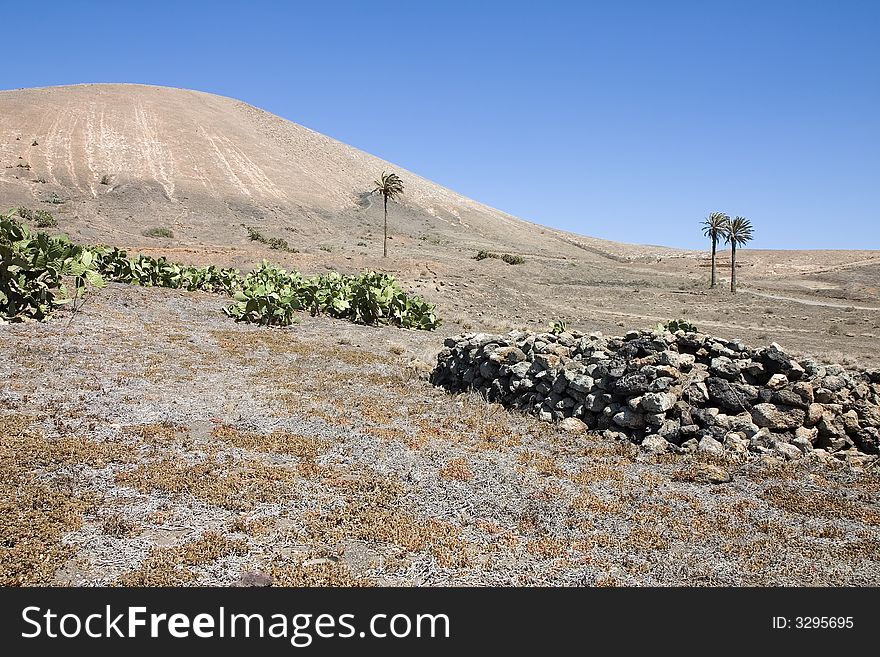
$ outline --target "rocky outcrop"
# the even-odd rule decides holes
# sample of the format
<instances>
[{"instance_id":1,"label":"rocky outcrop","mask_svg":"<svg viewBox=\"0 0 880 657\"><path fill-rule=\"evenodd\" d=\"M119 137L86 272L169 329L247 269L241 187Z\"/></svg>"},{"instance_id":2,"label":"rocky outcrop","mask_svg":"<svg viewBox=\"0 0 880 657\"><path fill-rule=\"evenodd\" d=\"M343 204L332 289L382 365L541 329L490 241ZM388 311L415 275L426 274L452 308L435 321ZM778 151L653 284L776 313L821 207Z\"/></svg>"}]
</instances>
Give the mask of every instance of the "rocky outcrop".
<instances>
[{"instance_id":1,"label":"rocky outcrop","mask_svg":"<svg viewBox=\"0 0 880 657\"><path fill-rule=\"evenodd\" d=\"M778 344L752 349L737 340L727 340L698 333L633 331L622 337L606 337L601 334L513 332L507 335L469 334L447 339L430 380L451 391L478 390L490 399L511 408L524 410L548 421L580 419L587 428L642 444L650 451L700 451L741 455L770 454L791 460L808 453L854 459L880 451L880 370L855 371L790 356Z\"/></svg>"}]
</instances>

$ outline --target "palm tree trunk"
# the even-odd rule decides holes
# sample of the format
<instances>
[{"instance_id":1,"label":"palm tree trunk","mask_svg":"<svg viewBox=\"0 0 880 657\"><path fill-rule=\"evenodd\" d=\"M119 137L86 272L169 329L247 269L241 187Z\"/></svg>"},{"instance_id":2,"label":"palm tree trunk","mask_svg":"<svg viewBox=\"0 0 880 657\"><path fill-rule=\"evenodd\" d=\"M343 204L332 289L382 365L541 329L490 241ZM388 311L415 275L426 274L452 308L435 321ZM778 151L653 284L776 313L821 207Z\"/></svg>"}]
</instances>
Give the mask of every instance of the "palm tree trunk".
<instances>
[{"instance_id":1,"label":"palm tree trunk","mask_svg":"<svg viewBox=\"0 0 880 657\"><path fill-rule=\"evenodd\" d=\"M731 292L736 294L736 246L733 241L731 244Z\"/></svg>"},{"instance_id":2,"label":"palm tree trunk","mask_svg":"<svg viewBox=\"0 0 880 657\"><path fill-rule=\"evenodd\" d=\"M384 196L384 229L383 252L383 257L387 257L387 241L388 237L387 224L387 196Z\"/></svg>"},{"instance_id":3,"label":"palm tree trunk","mask_svg":"<svg viewBox=\"0 0 880 657\"><path fill-rule=\"evenodd\" d=\"M713 288L716 286L716 248L717 238L713 236L711 243L711 282L710 287Z\"/></svg>"}]
</instances>

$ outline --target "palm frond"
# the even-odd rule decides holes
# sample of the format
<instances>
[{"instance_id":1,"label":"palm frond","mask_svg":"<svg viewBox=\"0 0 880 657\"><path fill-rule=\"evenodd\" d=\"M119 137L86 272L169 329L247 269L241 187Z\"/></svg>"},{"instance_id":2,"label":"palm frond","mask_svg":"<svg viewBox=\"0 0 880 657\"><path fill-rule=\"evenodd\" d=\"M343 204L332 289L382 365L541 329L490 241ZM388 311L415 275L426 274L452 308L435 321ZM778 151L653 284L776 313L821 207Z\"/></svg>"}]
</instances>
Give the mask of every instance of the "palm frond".
<instances>
[{"instance_id":1,"label":"palm frond","mask_svg":"<svg viewBox=\"0 0 880 657\"><path fill-rule=\"evenodd\" d=\"M724 236L725 242L729 244L733 243L737 246L741 246L751 241L754 236L754 229L749 219L738 216L730 221L724 232Z\"/></svg>"},{"instance_id":2,"label":"palm frond","mask_svg":"<svg viewBox=\"0 0 880 657\"><path fill-rule=\"evenodd\" d=\"M730 217L722 212L713 212L702 222L703 234L707 237L716 239L722 236L725 228L730 221Z\"/></svg>"},{"instance_id":3,"label":"palm frond","mask_svg":"<svg viewBox=\"0 0 880 657\"><path fill-rule=\"evenodd\" d=\"M387 174L383 171L379 179L374 181L374 187L372 193L381 195L392 199L404 193L404 186L402 181L396 173L389 173Z\"/></svg>"}]
</instances>

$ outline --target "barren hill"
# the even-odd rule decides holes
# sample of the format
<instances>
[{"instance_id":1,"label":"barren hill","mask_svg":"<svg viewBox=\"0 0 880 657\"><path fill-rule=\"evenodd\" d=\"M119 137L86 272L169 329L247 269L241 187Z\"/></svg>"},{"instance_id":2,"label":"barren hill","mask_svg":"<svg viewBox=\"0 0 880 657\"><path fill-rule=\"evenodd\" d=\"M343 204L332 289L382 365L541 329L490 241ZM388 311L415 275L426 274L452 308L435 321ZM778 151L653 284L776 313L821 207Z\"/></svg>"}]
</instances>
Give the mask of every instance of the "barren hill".
<instances>
[{"instance_id":1,"label":"barren hill","mask_svg":"<svg viewBox=\"0 0 880 657\"><path fill-rule=\"evenodd\" d=\"M364 193L382 170L398 170L407 182L403 216L397 220L398 229L408 233L433 232L490 240L508 240L536 231L534 226L471 200L373 156L237 100L194 91L137 85L101 84L0 92L0 159L4 167L0 185L0 196L6 202L35 203L55 195L73 205L62 209L91 221L70 226L74 232L109 238L115 234L140 236L139 226L167 223L177 230L178 241L228 246L247 242L241 223L261 225L268 230L291 230L310 237L350 234L352 219L371 204Z\"/></svg>"}]
</instances>

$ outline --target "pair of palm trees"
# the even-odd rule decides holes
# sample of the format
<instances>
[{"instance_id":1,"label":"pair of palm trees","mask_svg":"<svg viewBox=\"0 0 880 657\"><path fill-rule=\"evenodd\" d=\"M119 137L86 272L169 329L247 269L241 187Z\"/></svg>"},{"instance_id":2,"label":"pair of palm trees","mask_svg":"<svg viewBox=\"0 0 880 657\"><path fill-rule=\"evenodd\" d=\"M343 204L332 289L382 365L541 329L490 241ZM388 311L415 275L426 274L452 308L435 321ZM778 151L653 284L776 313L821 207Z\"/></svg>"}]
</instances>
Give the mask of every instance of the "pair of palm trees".
<instances>
[{"instance_id":1,"label":"pair of palm trees","mask_svg":"<svg viewBox=\"0 0 880 657\"><path fill-rule=\"evenodd\" d=\"M730 244L731 248L731 275L730 284L732 293L736 293L736 247L744 245L753 239L753 228L750 221L743 217L737 216L733 219L721 212L713 212L702 222L703 234L711 240L711 288L716 286L716 247L719 239L724 239L725 243Z\"/></svg>"}]
</instances>

